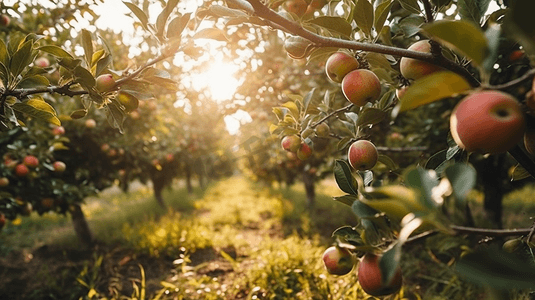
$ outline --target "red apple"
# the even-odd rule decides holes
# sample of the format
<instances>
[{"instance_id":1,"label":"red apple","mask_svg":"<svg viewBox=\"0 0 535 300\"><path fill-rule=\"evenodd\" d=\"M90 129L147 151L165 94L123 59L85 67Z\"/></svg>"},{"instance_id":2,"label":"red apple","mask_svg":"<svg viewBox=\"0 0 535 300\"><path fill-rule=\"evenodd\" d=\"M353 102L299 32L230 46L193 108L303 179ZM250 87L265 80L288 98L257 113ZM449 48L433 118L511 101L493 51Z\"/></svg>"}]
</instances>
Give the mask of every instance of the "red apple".
<instances>
[{"instance_id":1,"label":"red apple","mask_svg":"<svg viewBox=\"0 0 535 300\"><path fill-rule=\"evenodd\" d=\"M10 17L6 15L1 15L0 18L0 26L5 26L5 27L9 26L10 22Z\"/></svg>"},{"instance_id":2,"label":"red apple","mask_svg":"<svg viewBox=\"0 0 535 300\"><path fill-rule=\"evenodd\" d=\"M312 149L306 143L302 143L300 147L297 151L297 156L299 160L307 160L312 154Z\"/></svg>"},{"instance_id":3,"label":"red apple","mask_svg":"<svg viewBox=\"0 0 535 300\"><path fill-rule=\"evenodd\" d=\"M388 283L384 283L384 277L379 266L379 262L380 256L370 253L366 253L358 264L358 281L363 290L370 295L375 296L384 296L392 294L398 291L402 285L402 277L401 268L398 267L393 277Z\"/></svg>"},{"instance_id":4,"label":"red apple","mask_svg":"<svg viewBox=\"0 0 535 300\"><path fill-rule=\"evenodd\" d=\"M359 170L368 170L374 167L377 162L378 158L378 152L374 144L367 140L358 140L352 144L349 148L348 153L348 159L349 163L354 169Z\"/></svg>"},{"instance_id":5,"label":"red apple","mask_svg":"<svg viewBox=\"0 0 535 300\"><path fill-rule=\"evenodd\" d=\"M352 254L346 249L335 246L327 248L323 255L323 261L326 268L329 273L333 275L345 275L349 273L353 268L356 262L356 260Z\"/></svg>"},{"instance_id":6,"label":"red apple","mask_svg":"<svg viewBox=\"0 0 535 300\"><path fill-rule=\"evenodd\" d=\"M112 75L113 74L105 74L98 76L96 79L96 83L95 87L98 91L103 92L109 92L114 87L116 82L115 81Z\"/></svg>"},{"instance_id":7,"label":"red apple","mask_svg":"<svg viewBox=\"0 0 535 300\"><path fill-rule=\"evenodd\" d=\"M381 84L379 78L371 71L364 69L359 69L349 72L343 79L341 85L343 93L347 100L357 106L363 106L367 103L376 101L381 94Z\"/></svg>"},{"instance_id":8,"label":"red apple","mask_svg":"<svg viewBox=\"0 0 535 300\"><path fill-rule=\"evenodd\" d=\"M29 174L29 170L27 166L23 164L17 164L15 168L15 174L19 177L25 177Z\"/></svg>"},{"instance_id":9,"label":"red apple","mask_svg":"<svg viewBox=\"0 0 535 300\"><path fill-rule=\"evenodd\" d=\"M352 71L359 68L359 63L355 57L345 52L336 52L329 57L326 63L325 68L326 73L329 79L339 84L347 74Z\"/></svg>"},{"instance_id":10,"label":"red apple","mask_svg":"<svg viewBox=\"0 0 535 300\"><path fill-rule=\"evenodd\" d=\"M58 136L59 135L63 135L65 132L65 128L62 126L56 126L58 127L54 127L52 131L54 135Z\"/></svg>"},{"instance_id":11,"label":"red apple","mask_svg":"<svg viewBox=\"0 0 535 300\"><path fill-rule=\"evenodd\" d=\"M0 213L0 231L3 228L6 222L6 219L4 214L2 213Z\"/></svg>"},{"instance_id":12,"label":"red apple","mask_svg":"<svg viewBox=\"0 0 535 300\"><path fill-rule=\"evenodd\" d=\"M57 161L53 163L53 167L55 172L57 173L61 173L65 171L66 169L66 164L64 162L60 161Z\"/></svg>"},{"instance_id":13,"label":"red apple","mask_svg":"<svg viewBox=\"0 0 535 300\"><path fill-rule=\"evenodd\" d=\"M50 208L49 209L54 207L54 199L50 198L43 198L41 201L41 205L46 208Z\"/></svg>"},{"instance_id":14,"label":"red apple","mask_svg":"<svg viewBox=\"0 0 535 300\"><path fill-rule=\"evenodd\" d=\"M450 129L454 140L460 147L470 152L476 152L486 154L493 154L502 153L507 151L519 143L523 138L525 126L525 119L520 105L514 97L508 94L498 91L478 91L467 96L454 108L450 120Z\"/></svg>"},{"instance_id":15,"label":"red apple","mask_svg":"<svg viewBox=\"0 0 535 300\"><path fill-rule=\"evenodd\" d=\"M95 128L96 126L97 125L95 120L93 119L87 119L85 122L85 126L88 128Z\"/></svg>"},{"instance_id":16,"label":"red apple","mask_svg":"<svg viewBox=\"0 0 535 300\"><path fill-rule=\"evenodd\" d=\"M110 148L109 144L105 144L107 143L101 145L101 151L105 152L109 152L108 151Z\"/></svg>"},{"instance_id":17,"label":"red apple","mask_svg":"<svg viewBox=\"0 0 535 300\"><path fill-rule=\"evenodd\" d=\"M18 163L18 161L8 158L7 157L4 161L5 166L9 169L11 169L15 168L15 167Z\"/></svg>"},{"instance_id":18,"label":"red apple","mask_svg":"<svg viewBox=\"0 0 535 300\"><path fill-rule=\"evenodd\" d=\"M5 177L1 177L0 180L0 187L4 187L9 185L9 179Z\"/></svg>"},{"instance_id":19,"label":"red apple","mask_svg":"<svg viewBox=\"0 0 535 300\"><path fill-rule=\"evenodd\" d=\"M39 165L39 161L38 158L32 155L27 155L29 156L24 157L23 161L24 165L25 165L31 168L35 168Z\"/></svg>"},{"instance_id":20,"label":"red apple","mask_svg":"<svg viewBox=\"0 0 535 300\"><path fill-rule=\"evenodd\" d=\"M34 65L41 68L46 68L50 66L50 61L45 57L39 57L34 61Z\"/></svg>"},{"instance_id":21,"label":"red apple","mask_svg":"<svg viewBox=\"0 0 535 300\"><path fill-rule=\"evenodd\" d=\"M296 14L297 16L301 16L304 15L307 10L308 6L308 4L303 0L292 0L285 2L285 4L284 5L287 11Z\"/></svg>"},{"instance_id":22,"label":"red apple","mask_svg":"<svg viewBox=\"0 0 535 300\"><path fill-rule=\"evenodd\" d=\"M284 137L281 142L281 145L284 150L295 153L297 152L301 145L301 138L297 135L290 135Z\"/></svg>"},{"instance_id":23,"label":"red apple","mask_svg":"<svg viewBox=\"0 0 535 300\"><path fill-rule=\"evenodd\" d=\"M405 86L401 87L395 90L397 91L395 92L398 99L401 99L407 90L409 86Z\"/></svg>"},{"instance_id":24,"label":"red apple","mask_svg":"<svg viewBox=\"0 0 535 300\"><path fill-rule=\"evenodd\" d=\"M126 173L127 172L123 169L119 169L121 170L118 170L118 174L120 177L124 177Z\"/></svg>"},{"instance_id":25,"label":"red apple","mask_svg":"<svg viewBox=\"0 0 535 300\"><path fill-rule=\"evenodd\" d=\"M440 66L434 65L426 62L411 58L403 57L400 62L400 69L401 73L405 78L415 80L443 69ZM428 40L421 40L411 45L408 49L414 51L429 53L431 52L431 45Z\"/></svg>"},{"instance_id":26,"label":"red apple","mask_svg":"<svg viewBox=\"0 0 535 300\"><path fill-rule=\"evenodd\" d=\"M172 154L167 154L166 157L166 161L168 162L172 162L174 159L174 155Z\"/></svg>"}]
</instances>

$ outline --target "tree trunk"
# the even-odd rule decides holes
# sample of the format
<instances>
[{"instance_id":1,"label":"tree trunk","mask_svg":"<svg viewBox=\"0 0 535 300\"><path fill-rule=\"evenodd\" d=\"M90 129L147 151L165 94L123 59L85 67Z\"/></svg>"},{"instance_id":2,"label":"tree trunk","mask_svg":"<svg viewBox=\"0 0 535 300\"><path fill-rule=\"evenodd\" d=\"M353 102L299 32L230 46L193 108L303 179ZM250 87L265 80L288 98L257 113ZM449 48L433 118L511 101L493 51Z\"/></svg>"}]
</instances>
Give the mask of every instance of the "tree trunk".
<instances>
[{"instance_id":1,"label":"tree trunk","mask_svg":"<svg viewBox=\"0 0 535 300\"><path fill-rule=\"evenodd\" d=\"M166 209L167 207L164 201L162 194L164 187L163 183L157 179L153 179L153 186L154 196L158 203L161 208Z\"/></svg>"},{"instance_id":2,"label":"tree trunk","mask_svg":"<svg viewBox=\"0 0 535 300\"><path fill-rule=\"evenodd\" d=\"M498 228L502 228L502 199L504 195L504 188L503 184L504 178L503 174L507 174L503 167L505 155L496 155L483 160L479 165L478 174L483 182L484 202L484 209L488 217Z\"/></svg>"},{"instance_id":3,"label":"tree trunk","mask_svg":"<svg viewBox=\"0 0 535 300\"><path fill-rule=\"evenodd\" d=\"M307 200L307 205L309 209L313 208L315 205L315 188L314 175L313 175L306 171L303 171L303 183L304 183Z\"/></svg>"},{"instance_id":4,"label":"tree trunk","mask_svg":"<svg viewBox=\"0 0 535 300\"><path fill-rule=\"evenodd\" d=\"M87 222L80 205L76 203L71 211L71 216L75 232L78 238L83 245L90 248L93 244L93 237Z\"/></svg>"},{"instance_id":5,"label":"tree trunk","mask_svg":"<svg viewBox=\"0 0 535 300\"><path fill-rule=\"evenodd\" d=\"M191 194L193 193L191 174L191 169L189 165L186 165L185 171L186 175L186 184L188 193Z\"/></svg>"}]
</instances>

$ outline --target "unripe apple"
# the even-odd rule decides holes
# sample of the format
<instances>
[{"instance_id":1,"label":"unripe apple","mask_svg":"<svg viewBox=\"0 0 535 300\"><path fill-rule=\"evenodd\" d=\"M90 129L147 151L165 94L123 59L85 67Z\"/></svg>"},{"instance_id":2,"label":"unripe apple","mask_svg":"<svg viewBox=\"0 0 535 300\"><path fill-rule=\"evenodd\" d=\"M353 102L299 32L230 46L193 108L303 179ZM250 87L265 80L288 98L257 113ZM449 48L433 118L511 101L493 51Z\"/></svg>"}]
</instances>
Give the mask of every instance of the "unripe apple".
<instances>
[{"instance_id":1,"label":"unripe apple","mask_svg":"<svg viewBox=\"0 0 535 300\"><path fill-rule=\"evenodd\" d=\"M45 57L39 57L34 61L34 65L41 68L46 68L50 66L50 61Z\"/></svg>"},{"instance_id":2,"label":"unripe apple","mask_svg":"<svg viewBox=\"0 0 535 300\"><path fill-rule=\"evenodd\" d=\"M515 98L508 94L498 91L480 91L471 94L464 98L453 110L450 120L450 130L454 140L463 149L470 152L476 152L486 154L494 154L506 152L520 142L524 134L525 124L525 119L520 105Z\"/></svg>"},{"instance_id":3,"label":"unripe apple","mask_svg":"<svg viewBox=\"0 0 535 300\"><path fill-rule=\"evenodd\" d=\"M24 157L23 161L24 165L25 165L31 168L35 168L39 165L39 161L38 158L32 155L27 155L29 156Z\"/></svg>"},{"instance_id":4,"label":"unripe apple","mask_svg":"<svg viewBox=\"0 0 535 300\"><path fill-rule=\"evenodd\" d=\"M52 131L53 135L57 135L55 136L61 135L65 133L65 128L62 126L58 126L54 127Z\"/></svg>"},{"instance_id":5,"label":"unripe apple","mask_svg":"<svg viewBox=\"0 0 535 300\"><path fill-rule=\"evenodd\" d=\"M523 242L521 239L517 238L516 239L512 239L507 241L503 243L502 248L505 251L509 253L512 253L516 251L522 247L523 246Z\"/></svg>"},{"instance_id":6,"label":"unripe apple","mask_svg":"<svg viewBox=\"0 0 535 300\"><path fill-rule=\"evenodd\" d=\"M60 161L57 161L53 163L53 167L55 172L57 173L61 173L65 171L66 169L66 164L64 162Z\"/></svg>"},{"instance_id":7,"label":"unripe apple","mask_svg":"<svg viewBox=\"0 0 535 300\"><path fill-rule=\"evenodd\" d=\"M415 80L443 69L440 66L434 65L426 62L411 58L403 57L400 62L400 69L401 73L405 78ZM427 53L431 53L431 45L428 40L421 40L411 45L408 49L409 50Z\"/></svg>"},{"instance_id":8,"label":"unripe apple","mask_svg":"<svg viewBox=\"0 0 535 300\"><path fill-rule=\"evenodd\" d=\"M398 268L391 280L387 284L383 283L383 279L384 277L379 266L379 262L380 256L370 253L366 253L359 263L358 270L358 280L360 285L365 292L373 296L384 296L392 294L398 291L402 285L402 277L401 268Z\"/></svg>"},{"instance_id":9,"label":"unripe apple","mask_svg":"<svg viewBox=\"0 0 535 300\"><path fill-rule=\"evenodd\" d=\"M10 22L10 17L6 15L1 15L0 18L0 26L5 26L5 27L9 26Z\"/></svg>"},{"instance_id":10,"label":"unripe apple","mask_svg":"<svg viewBox=\"0 0 535 300\"><path fill-rule=\"evenodd\" d=\"M297 151L297 156L299 160L307 160L312 154L312 149L306 143L302 143L300 147Z\"/></svg>"},{"instance_id":11,"label":"unripe apple","mask_svg":"<svg viewBox=\"0 0 535 300\"><path fill-rule=\"evenodd\" d=\"M343 93L347 100L357 106L364 106L368 102L373 102L377 100L381 93L381 84L379 78L371 71L364 69L358 69L350 72L343 79L341 85Z\"/></svg>"},{"instance_id":12,"label":"unripe apple","mask_svg":"<svg viewBox=\"0 0 535 300\"><path fill-rule=\"evenodd\" d=\"M349 148L348 153L348 160L350 165L356 170L368 170L373 168L377 162L378 158L378 153L377 149L373 143L367 140L358 140L352 144Z\"/></svg>"},{"instance_id":13,"label":"unripe apple","mask_svg":"<svg viewBox=\"0 0 535 300\"><path fill-rule=\"evenodd\" d=\"M46 208L50 208L49 209L54 207L54 199L50 198L43 198L41 201L41 205Z\"/></svg>"},{"instance_id":14,"label":"unripe apple","mask_svg":"<svg viewBox=\"0 0 535 300\"><path fill-rule=\"evenodd\" d=\"M95 128L96 126L97 125L95 120L93 119L87 119L85 122L85 126L88 128Z\"/></svg>"},{"instance_id":15,"label":"unripe apple","mask_svg":"<svg viewBox=\"0 0 535 300\"><path fill-rule=\"evenodd\" d=\"M105 74L98 76L96 79L96 83L95 87L98 91L103 92L107 92L111 90L115 85L116 82L111 74Z\"/></svg>"},{"instance_id":16,"label":"unripe apple","mask_svg":"<svg viewBox=\"0 0 535 300\"><path fill-rule=\"evenodd\" d=\"M117 95L116 99L125 107L125 111L129 112L134 110L138 108L139 104L139 100L135 97L129 94L121 92L120 91Z\"/></svg>"},{"instance_id":17,"label":"unripe apple","mask_svg":"<svg viewBox=\"0 0 535 300\"><path fill-rule=\"evenodd\" d=\"M346 249L335 246L327 248L323 255L323 261L326 268L329 273L333 275L345 275L349 273L353 268L356 262L356 260L352 254Z\"/></svg>"},{"instance_id":18,"label":"unripe apple","mask_svg":"<svg viewBox=\"0 0 535 300\"><path fill-rule=\"evenodd\" d=\"M304 15L307 10L308 6L308 4L303 0L291 0L284 3L284 6L287 11L296 14L297 16L301 16Z\"/></svg>"},{"instance_id":19,"label":"unripe apple","mask_svg":"<svg viewBox=\"0 0 535 300\"><path fill-rule=\"evenodd\" d=\"M284 150L295 153L297 152L301 145L301 139L299 136L295 135L290 135L284 137L281 142L281 145Z\"/></svg>"},{"instance_id":20,"label":"unripe apple","mask_svg":"<svg viewBox=\"0 0 535 300\"><path fill-rule=\"evenodd\" d=\"M9 185L9 179L5 177L1 177L0 180L0 187L4 187Z\"/></svg>"},{"instance_id":21,"label":"unripe apple","mask_svg":"<svg viewBox=\"0 0 535 300\"><path fill-rule=\"evenodd\" d=\"M27 166L23 164L17 164L15 168L15 174L19 177L25 177L29 174L29 170Z\"/></svg>"},{"instance_id":22,"label":"unripe apple","mask_svg":"<svg viewBox=\"0 0 535 300\"><path fill-rule=\"evenodd\" d=\"M355 57L348 54L344 52L336 52L329 57L326 63L325 68L326 73L329 79L339 84L347 74L352 71L359 68L359 63Z\"/></svg>"},{"instance_id":23,"label":"unripe apple","mask_svg":"<svg viewBox=\"0 0 535 300\"><path fill-rule=\"evenodd\" d=\"M330 129L328 125L324 122L318 124L315 129L315 132L318 137L325 137L329 135Z\"/></svg>"}]
</instances>

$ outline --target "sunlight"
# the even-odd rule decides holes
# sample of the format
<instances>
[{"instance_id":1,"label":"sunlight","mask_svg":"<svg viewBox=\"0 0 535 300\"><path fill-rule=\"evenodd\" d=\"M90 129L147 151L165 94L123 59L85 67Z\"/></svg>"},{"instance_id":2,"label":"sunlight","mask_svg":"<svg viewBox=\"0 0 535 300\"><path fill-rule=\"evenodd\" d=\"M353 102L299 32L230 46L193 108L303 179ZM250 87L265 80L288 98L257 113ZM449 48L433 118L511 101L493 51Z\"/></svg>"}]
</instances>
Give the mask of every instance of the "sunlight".
<instances>
[{"instance_id":1,"label":"sunlight","mask_svg":"<svg viewBox=\"0 0 535 300\"><path fill-rule=\"evenodd\" d=\"M209 92L212 99L219 102L226 100L230 100L233 96L236 90L239 85L239 81L234 76L238 69L238 66L218 60L213 62L208 69L199 74L192 74L191 77L192 85L195 90L199 91L203 89L208 89Z\"/></svg>"}]
</instances>

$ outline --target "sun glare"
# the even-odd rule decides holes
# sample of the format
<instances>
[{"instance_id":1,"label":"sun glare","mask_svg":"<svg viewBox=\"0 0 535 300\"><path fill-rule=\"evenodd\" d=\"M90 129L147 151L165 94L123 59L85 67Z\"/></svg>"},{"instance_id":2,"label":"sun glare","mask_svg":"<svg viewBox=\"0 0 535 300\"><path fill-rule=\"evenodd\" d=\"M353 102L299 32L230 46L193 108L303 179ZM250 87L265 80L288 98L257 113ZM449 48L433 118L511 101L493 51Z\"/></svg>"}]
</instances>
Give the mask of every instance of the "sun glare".
<instances>
[{"instance_id":1,"label":"sun glare","mask_svg":"<svg viewBox=\"0 0 535 300\"><path fill-rule=\"evenodd\" d=\"M233 76L238 69L238 66L220 61L216 61L211 64L209 68L201 73L197 74L192 74L191 78L192 82L193 88L197 90L208 89L210 96L210 98L218 102L231 99L239 85L239 81Z\"/></svg>"}]
</instances>

